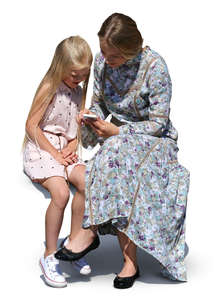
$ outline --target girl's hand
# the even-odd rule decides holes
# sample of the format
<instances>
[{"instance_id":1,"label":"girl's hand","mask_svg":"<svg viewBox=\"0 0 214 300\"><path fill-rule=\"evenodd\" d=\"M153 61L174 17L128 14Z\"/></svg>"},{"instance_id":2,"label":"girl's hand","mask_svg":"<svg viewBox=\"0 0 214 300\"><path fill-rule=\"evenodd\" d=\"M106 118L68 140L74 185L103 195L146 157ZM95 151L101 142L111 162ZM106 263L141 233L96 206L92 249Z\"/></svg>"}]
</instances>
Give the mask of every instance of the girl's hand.
<instances>
[{"instance_id":1,"label":"girl's hand","mask_svg":"<svg viewBox=\"0 0 214 300\"><path fill-rule=\"evenodd\" d=\"M61 164L65 166L68 166L69 164L63 156L64 155L60 152L58 152L54 155L54 159L60 163Z\"/></svg>"},{"instance_id":2,"label":"girl's hand","mask_svg":"<svg viewBox=\"0 0 214 300\"><path fill-rule=\"evenodd\" d=\"M78 160L78 155L75 153L73 153L71 154L65 158L66 162L70 164L70 165L77 162Z\"/></svg>"},{"instance_id":3,"label":"girl's hand","mask_svg":"<svg viewBox=\"0 0 214 300\"><path fill-rule=\"evenodd\" d=\"M76 138L72 140L61 150L61 154L62 153L64 158L66 158L73 153L75 153L77 149L77 138Z\"/></svg>"},{"instance_id":4,"label":"girl's hand","mask_svg":"<svg viewBox=\"0 0 214 300\"><path fill-rule=\"evenodd\" d=\"M97 120L93 121L88 121L87 124L89 124L92 128L99 136L108 138L109 137L114 135L118 135L119 133L119 128L115 125L113 123L107 122L98 118Z\"/></svg>"},{"instance_id":5,"label":"girl's hand","mask_svg":"<svg viewBox=\"0 0 214 300\"><path fill-rule=\"evenodd\" d=\"M67 146L61 150L61 152L63 156L63 158L65 158L69 156L72 152L70 148Z\"/></svg>"},{"instance_id":6,"label":"girl's hand","mask_svg":"<svg viewBox=\"0 0 214 300\"><path fill-rule=\"evenodd\" d=\"M93 113L87 109L85 109L81 111L80 112L77 116L76 119L78 124L81 125L85 124L89 124L88 121L83 118L83 114L95 114Z\"/></svg>"}]
</instances>

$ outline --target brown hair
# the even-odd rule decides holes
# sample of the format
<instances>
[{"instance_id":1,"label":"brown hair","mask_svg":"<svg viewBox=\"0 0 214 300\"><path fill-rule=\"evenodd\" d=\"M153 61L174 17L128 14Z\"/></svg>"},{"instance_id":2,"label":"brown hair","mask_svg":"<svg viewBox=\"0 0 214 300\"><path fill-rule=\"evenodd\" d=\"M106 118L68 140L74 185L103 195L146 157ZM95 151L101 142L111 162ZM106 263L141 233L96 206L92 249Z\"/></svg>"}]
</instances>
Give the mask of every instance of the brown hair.
<instances>
[{"instance_id":1,"label":"brown hair","mask_svg":"<svg viewBox=\"0 0 214 300\"><path fill-rule=\"evenodd\" d=\"M143 39L138 29L135 21L129 17L123 14L118 13L114 13L105 20L102 25L98 33L99 38L105 40L108 44L113 46L119 49L122 54L125 58L130 59L136 56L142 49Z\"/></svg>"}]
</instances>

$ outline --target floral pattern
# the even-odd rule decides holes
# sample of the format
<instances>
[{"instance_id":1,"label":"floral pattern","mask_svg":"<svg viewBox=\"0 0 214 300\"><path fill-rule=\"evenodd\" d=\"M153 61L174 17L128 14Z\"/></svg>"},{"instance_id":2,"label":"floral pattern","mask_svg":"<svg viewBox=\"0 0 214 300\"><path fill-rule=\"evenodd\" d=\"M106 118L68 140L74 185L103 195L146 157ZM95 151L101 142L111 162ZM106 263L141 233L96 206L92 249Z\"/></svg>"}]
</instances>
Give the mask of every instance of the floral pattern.
<instances>
[{"instance_id":1,"label":"floral pattern","mask_svg":"<svg viewBox=\"0 0 214 300\"><path fill-rule=\"evenodd\" d=\"M185 253L185 221L187 198L189 183L189 171L177 162L177 132L169 118L171 91L171 81L166 64L162 57L148 47L144 51L118 68L113 69L106 65L101 53L96 56L94 73L95 77L92 104L90 110L97 114L100 118L104 119L111 113L113 123L119 126L119 134L106 139L101 139L87 126L82 126L82 139L84 147L95 146L99 141L101 145L99 150L87 164L86 173L86 202L83 226L88 227L93 224L102 226L106 224L123 232L139 247L155 257L161 263L163 275L175 280L186 281L186 268L184 263Z\"/></svg>"}]
</instances>

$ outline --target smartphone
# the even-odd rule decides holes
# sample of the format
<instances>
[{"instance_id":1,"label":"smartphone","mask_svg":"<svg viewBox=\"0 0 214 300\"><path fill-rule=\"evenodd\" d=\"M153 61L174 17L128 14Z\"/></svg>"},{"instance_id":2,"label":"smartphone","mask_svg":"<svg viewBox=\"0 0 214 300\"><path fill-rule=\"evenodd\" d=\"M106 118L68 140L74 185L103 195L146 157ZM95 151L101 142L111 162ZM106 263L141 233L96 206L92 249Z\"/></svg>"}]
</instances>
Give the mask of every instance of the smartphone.
<instances>
[{"instance_id":1,"label":"smartphone","mask_svg":"<svg viewBox=\"0 0 214 300\"><path fill-rule=\"evenodd\" d=\"M97 116L93 114L83 114L83 118L86 119L96 120L97 118Z\"/></svg>"}]
</instances>

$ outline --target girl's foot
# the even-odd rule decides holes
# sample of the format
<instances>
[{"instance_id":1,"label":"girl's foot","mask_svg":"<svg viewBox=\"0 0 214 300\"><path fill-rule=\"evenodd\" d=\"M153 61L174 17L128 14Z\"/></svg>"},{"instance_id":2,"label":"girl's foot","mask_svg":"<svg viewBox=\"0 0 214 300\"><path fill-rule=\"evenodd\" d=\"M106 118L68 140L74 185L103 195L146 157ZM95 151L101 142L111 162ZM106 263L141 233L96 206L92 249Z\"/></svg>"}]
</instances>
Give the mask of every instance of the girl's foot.
<instances>
[{"instance_id":1,"label":"girl's foot","mask_svg":"<svg viewBox=\"0 0 214 300\"><path fill-rule=\"evenodd\" d=\"M91 273L91 269L89 264L88 264L84 258L82 258L73 262L72 263L72 264L76 270L80 272L80 274L85 275L87 275ZM67 237L61 245L62 246L66 246L67 248L69 241L69 237Z\"/></svg>"},{"instance_id":2,"label":"girl's foot","mask_svg":"<svg viewBox=\"0 0 214 300\"><path fill-rule=\"evenodd\" d=\"M59 266L59 262L54 256L54 254L51 254L44 258L44 254L41 258L39 262L40 267L44 275L45 282L50 286L55 287L63 287L67 286L67 283L60 270Z\"/></svg>"},{"instance_id":3,"label":"girl's foot","mask_svg":"<svg viewBox=\"0 0 214 300\"><path fill-rule=\"evenodd\" d=\"M90 266L84 258L82 258L73 262L72 263L72 264L76 270L80 272L80 274L85 275L89 275L91 273L91 269Z\"/></svg>"}]
</instances>

